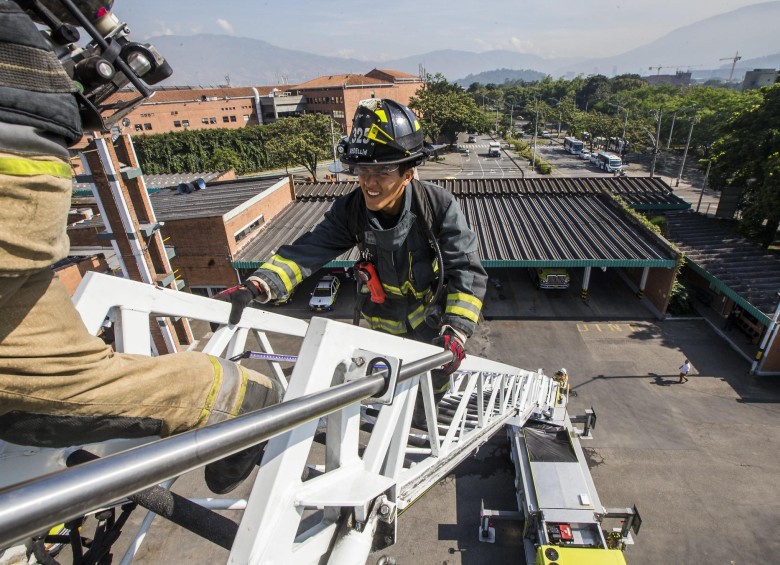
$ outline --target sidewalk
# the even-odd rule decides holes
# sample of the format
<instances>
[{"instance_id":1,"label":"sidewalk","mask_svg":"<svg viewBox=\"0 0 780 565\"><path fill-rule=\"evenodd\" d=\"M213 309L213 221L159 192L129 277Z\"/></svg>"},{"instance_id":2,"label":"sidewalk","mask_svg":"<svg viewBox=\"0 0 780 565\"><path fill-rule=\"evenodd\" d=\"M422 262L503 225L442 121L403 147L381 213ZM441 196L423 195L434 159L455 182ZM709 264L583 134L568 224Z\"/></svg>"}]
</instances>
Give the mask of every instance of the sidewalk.
<instances>
[{"instance_id":1,"label":"sidewalk","mask_svg":"<svg viewBox=\"0 0 780 565\"><path fill-rule=\"evenodd\" d=\"M732 330L724 330L725 319L717 312L709 307L697 302L695 305L696 310L703 320L707 322L714 332L720 337L733 349L741 356L751 364L759 347L752 340L735 325Z\"/></svg>"}]
</instances>

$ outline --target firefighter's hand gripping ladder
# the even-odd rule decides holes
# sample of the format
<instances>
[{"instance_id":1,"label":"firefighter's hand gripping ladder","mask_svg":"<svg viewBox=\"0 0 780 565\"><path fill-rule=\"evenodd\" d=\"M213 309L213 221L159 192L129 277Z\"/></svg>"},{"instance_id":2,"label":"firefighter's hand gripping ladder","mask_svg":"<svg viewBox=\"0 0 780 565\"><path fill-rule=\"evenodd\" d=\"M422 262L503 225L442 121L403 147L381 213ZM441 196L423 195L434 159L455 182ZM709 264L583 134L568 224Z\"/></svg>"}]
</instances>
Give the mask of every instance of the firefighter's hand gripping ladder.
<instances>
[{"instance_id":1,"label":"firefighter's hand gripping ladder","mask_svg":"<svg viewBox=\"0 0 780 565\"><path fill-rule=\"evenodd\" d=\"M127 500L129 495L159 484L167 489L177 476L271 437L248 499L193 500L211 509L244 508L240 526L229 524L220 544L230 546L229 563L319 563L364 563L373 545L393 542L397 512L408 506L510 421L521 424L532 414L553 407L558 385L546 376L469 355L455 374L436 427L429 371L450 359L440 348L321 318L306 322L249 307L238 326L227 326L228 303L89 272L74 300L89 330L96 333L107 314L115 320L117 349L128 352L150 354L149 315L186 317L221 324L203 351L232 358L244 352L250 331L266 353L273 353L268 333L303 337L283 403L238 418L162 440L144 442L116 440L83 448L105 457L70 469L63 469L64 458L82 445L61 451L0 444L0 525L0 548L6 548L47 530L51 526ZM428 424L427 433L409 433L418 386L422 388ZM146 518L122 562L130 563L152 521ZM324 460L312 460L312 443L326 431ZM271 363L278 377L285 377L278 363Z\"/></svg>"}]
</instances>

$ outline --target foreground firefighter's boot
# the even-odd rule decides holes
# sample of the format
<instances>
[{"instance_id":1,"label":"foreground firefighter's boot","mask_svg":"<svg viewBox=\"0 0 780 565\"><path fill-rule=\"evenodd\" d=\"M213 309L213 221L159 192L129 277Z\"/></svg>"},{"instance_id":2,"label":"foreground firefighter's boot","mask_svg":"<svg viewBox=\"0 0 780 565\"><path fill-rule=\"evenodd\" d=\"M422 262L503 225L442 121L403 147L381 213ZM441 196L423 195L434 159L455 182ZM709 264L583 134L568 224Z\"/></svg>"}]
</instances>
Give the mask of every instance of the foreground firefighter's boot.
<instances>
[{"instance_id":1,"label":"foreground firefighter's boot","mask_svg":"<svg viewBox=\"0 0 780 565\"><path fill-rule=\"evenodd\" d=\"M267 442L262 442L226 457L221 460L208 464L205 468L205 481L209 489L215 494L225 494L231 492L250 475L256 465L260 462ZM274 380L274 389L269 389L252 381L248 381L245 395L239 414L245 413L276 404L282 399L282 389Z\"/></svg>"}]
</instances>

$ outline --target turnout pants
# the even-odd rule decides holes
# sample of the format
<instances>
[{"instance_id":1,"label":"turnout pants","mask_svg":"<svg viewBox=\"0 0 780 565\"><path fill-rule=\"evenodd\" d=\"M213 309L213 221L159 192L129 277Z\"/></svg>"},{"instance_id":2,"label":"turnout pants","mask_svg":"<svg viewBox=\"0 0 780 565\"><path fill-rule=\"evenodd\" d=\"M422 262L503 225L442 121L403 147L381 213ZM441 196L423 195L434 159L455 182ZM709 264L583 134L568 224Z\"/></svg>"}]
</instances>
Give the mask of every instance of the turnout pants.
<instances>
[{"instance_id":1,"label":"turnout pants","mask_svg":"<svg viewBox=\"0 0 780 565\"><path fill-rule=\"evenodd\" d=\"M282 391L278 382L226 360L194 351L154 357L117 353L99 338L89 334L65 289L49 266L67 254L66 216L70 205L71 184L69 164L52 156L15 155L0 152L0 439L18 444L57 447L92 442L117 437L166 436L230 418L243 412L280 402Z\"/></svg>"}]
</instances>

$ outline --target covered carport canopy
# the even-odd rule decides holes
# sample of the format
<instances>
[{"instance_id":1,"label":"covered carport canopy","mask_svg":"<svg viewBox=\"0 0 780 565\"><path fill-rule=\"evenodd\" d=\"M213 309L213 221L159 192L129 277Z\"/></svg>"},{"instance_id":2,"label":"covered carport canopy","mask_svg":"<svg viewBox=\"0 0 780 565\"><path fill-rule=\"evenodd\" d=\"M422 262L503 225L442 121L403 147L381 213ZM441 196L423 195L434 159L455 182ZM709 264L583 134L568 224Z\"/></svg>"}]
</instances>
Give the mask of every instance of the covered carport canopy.
<instances>
[{"instance_id":1,"label":"covered carport canopy","mask_svg":"<svg viewBox=\"0 0 780 565\"><path fill-rule=\"evenodd\" d=\"M664 198L664 185L653 179L646 179L642 185L638 179L588 177L588 178L441 180L433 181L453 193L458 200L470 226L477 233L483 265L487 267L646 267L675 268L677 260L676 251L644 226L610 195L634 192L643 198L656 194L655 198ZM256 269L281 246L294 240L318 223L335 198L358 188L357 182L295 184L296 201L275 219L251 242L241 250L232 266L243 269ZM330 262L327 267L349 267L358 259L358 250L354 249Z\"/></svg>"}]
</instances>

